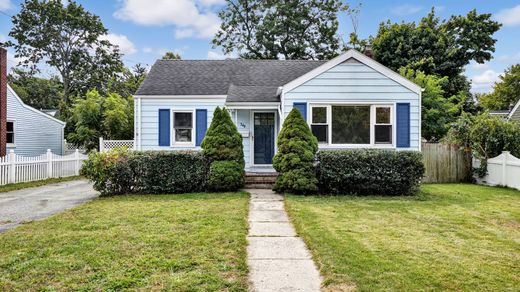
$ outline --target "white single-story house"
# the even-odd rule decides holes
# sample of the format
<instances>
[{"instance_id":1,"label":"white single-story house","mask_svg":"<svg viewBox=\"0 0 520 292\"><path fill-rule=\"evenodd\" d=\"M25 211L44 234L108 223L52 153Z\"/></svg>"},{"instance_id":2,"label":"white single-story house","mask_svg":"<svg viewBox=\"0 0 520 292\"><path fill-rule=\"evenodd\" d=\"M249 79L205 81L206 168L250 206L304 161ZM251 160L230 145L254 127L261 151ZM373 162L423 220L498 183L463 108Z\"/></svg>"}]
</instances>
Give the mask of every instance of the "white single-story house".
<instances>
[{"instance_id":1,"label":"white single-story house","mask_svg":"<svg viewBox=\"0 0 520 292\"><path fill-rule=\"evenodd\" d=\"M64 132L65 122L59 120L25 104L11 87L7 84L7 104L6 127L6 145L7 153L12 149L17 155L30 156L34 156L46 153L49 148L53 153L61 155L64 150Z\"/></svg>"},{"instance_id":2,"label":"white single-story house","mask_svg":"<svg viewBox=\"0 0 520 292\"><path fill-rule=\"evenodd\" d=\"M285 118L293 108L299 109L319 142L319 149L372 148L421 151L421 88L407 79L358 51L350 50L329 61L299 60L247 60L239 59L217 60L159 60L154 64L145 80L135 94L135 146L137 150L176 150L199 149L216 107L226 107L230 112L243 138L246 171L272 170L272 159L276 151L276 139Z\"/></svg>"}]
</instances>

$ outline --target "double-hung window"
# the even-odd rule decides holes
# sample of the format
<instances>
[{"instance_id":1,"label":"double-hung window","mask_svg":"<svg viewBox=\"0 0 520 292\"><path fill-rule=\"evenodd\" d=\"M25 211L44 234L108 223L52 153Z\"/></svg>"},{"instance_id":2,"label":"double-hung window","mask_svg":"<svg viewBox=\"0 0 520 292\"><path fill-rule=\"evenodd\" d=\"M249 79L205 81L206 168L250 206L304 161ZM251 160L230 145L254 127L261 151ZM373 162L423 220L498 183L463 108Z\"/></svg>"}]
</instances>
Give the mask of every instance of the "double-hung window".
<instances>
[{"instance_id":1,"label":"double-hung window","mask_svg":"<svg viewBox=\"0 0 520 292\"><path fill-rule=\"evenodd\" d=\"M316 137L319 143L328 143L328 130L329 132L328 126L327 111L327 107L323 106L312 106L311 109L311 128L312 132Z\"/></svg>"},{"instance_id":2,"label":"double-hung window","mask_svg":"<svg viewBox=\"0 0 520 292\"><path fill-rule=\"evenodd\" d=\"M184 145L188 146L193 144L194 138L194 130L193 123L194 125L193 116L194 116L193 111L173 111L173 145Z\"/></svg>"},{"instance_id":3,"label":"double-hung window","mask_svg":"<svg viewBox=\"0 0 520 292\"><path fill-rule=\"evenodd\" d=\"M6 124L6 143L9 144L14 144L15 142L15 135L14 122L12 121L7 121Z\"/></svg>"},{"instance_id":4,"label":"double-hung window","mask_svg":"<svg viewBox=\"0 0 520 292\"><path fill-rule=\"evenodd\" d=\"M350 145L384 147L393 145L393 107L389 105L359 104L310 104L311 115L310 126L312 132L320 144L346 146Z\"/></svg>"},{"instance_id":5,"label":"double-hung window","mask_svg":"<svg viewBox=\"0 0 520 292\"><path fill-rule=\"evenodd\" d=\"M392 144L392 138L393 134L392 127L392 111L390 106L375 106L375 123L374 127L375 137L375 144Z\"/></svg>"}]
</instances>

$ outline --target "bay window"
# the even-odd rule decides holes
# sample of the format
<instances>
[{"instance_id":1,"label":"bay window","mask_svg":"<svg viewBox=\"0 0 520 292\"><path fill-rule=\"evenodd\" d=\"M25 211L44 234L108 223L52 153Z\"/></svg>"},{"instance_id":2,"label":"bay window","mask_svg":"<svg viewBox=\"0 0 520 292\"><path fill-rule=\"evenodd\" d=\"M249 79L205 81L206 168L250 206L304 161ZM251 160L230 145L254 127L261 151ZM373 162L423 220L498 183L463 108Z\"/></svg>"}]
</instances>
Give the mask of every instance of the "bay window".
<instances>
[{"instance_id":1,"label":"bay window","mask_svg":"<svg viewBox=\"0 0 520 292\"><path fill-rule=\"evenodd\" d=\"M193 135L194 137L193 131L194 127L193 126L193 111L173 111L173 145L189 145L193 144Z\"/></svg>"},{"instance_id":2,"label":"bay window","mask_svg":"<svg viewBox=\"0 0 520 292\"><path fill-rule=\"evenodd\" d=\"M312 132L320 144L335 145L359 145L379 147L393 146L393 105L347 104L310 104L310 127Z\"/></svg>"}]
</instances>

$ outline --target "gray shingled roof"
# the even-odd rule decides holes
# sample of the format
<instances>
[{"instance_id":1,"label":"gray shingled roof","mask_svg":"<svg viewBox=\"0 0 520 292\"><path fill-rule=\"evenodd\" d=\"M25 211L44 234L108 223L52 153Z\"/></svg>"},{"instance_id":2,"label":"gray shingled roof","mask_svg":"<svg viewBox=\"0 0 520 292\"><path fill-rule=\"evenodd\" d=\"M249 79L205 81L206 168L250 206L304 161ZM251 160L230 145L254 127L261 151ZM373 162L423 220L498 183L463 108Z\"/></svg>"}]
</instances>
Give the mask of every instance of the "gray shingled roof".
<instances>
[{"instance_id":1,"label":"gray shingled roof","mask_svg":"<svg viewBox=\"0 0 520 292\"><path fill-rule=\"evenodd\" d=\"M152 67L147 77L137 91L135 95L228 95L228 101L239 102L261 102L278 101L276 94L277 88L299 77L326 62L326 61L292 60L246 60L233 59L229 60L158 60Z\"/></svg>"}]
</instances>

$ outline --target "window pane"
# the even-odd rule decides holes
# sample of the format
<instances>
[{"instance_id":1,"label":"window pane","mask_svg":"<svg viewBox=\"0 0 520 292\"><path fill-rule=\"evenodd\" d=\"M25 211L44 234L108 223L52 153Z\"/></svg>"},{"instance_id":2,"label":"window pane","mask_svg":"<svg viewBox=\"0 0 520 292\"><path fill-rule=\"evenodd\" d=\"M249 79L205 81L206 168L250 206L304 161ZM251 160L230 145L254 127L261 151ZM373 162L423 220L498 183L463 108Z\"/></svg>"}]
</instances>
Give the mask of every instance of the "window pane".
<instances>
[{"instance_id":1,"label":"window pane","mask_svg":"<svg viewBox=\"0 0 520 292\"><path fill-rule=\"evenodd\" d=\"M380 144L384 143L388 143L388 144L392 143L392 126L390 125L376 125L375 128L375 142Z\"/></svg>"},{"instance_id":2,"label":"window pane","mask_svg":"<svg viewBox=\"0 0 520 292\"><path fill-rule=\"evenodd\" d=\"M14 143L14 134L12 133L7 133L6 136L7 137L6 142L6 143L10 144L8 143Z\"/></svg>"},{"instance_id":3,"label":"window pane","mask_svg":"<svg viewBox=\"0 0 520 292\"><path fill-rule=\"evenodd\" d=\"M328 126L326 125L311 125L311 128L312 132L314 135L318 140L318 142L328 142L327 135L328 137Z\"/></svg>"},{"instance_id":4,"label":"window pane","mask_svg":"<svg viewBox=\"0 0 520 292\"><path fill-rule=\"evenodd\" d=\"M178 113L174 113L174 127L177 128L191 128L192 126L192 113L186 113L176 112Z\"/></svg>"},{"instance_id":5,"label":"window pane","mask_svg":"<svg viewBox=\"0 0 520 292\"><path fill-rule=\"evenodd\" d=\"M332 144L370 144L370 106L332 106Z\"/></svg>"},{"instance_id":6,"label":"window pane","mask_svg":"<svg viewBox=\"0 0 520 292\"><path fill-rule=\"evenodd\" d=\"M175 141L178 142L191 142L192 140L192 130L190 129L175 129Z\"/></svg>"},{"instance_id":7,"label":"window pane","mask_svg":"<svg viewBox=\"0 0 520 292\"><path fill-rule=\"evenodd\" d=\"M14 123L12 122L7 122L6 124L6 128L7 132L14 132Z\"/></svg>"},{"instance_id":8,"label":"window pane","mask_svg":"<svg viewBox=\"0 0 520 292\"><path fill-rule=\"evenodd\" d=\"M312 123L327 123L326 111L327 111L326 107L313 107L312 110Z\"/></svg>"},{"instance_id":9,"label":"window pane","mask_svg":"<svg viewBox=\"0 0 520 292\"><path fill-rule=\"evenodd\" d=\"M388 107L377 107L376 110L376 123L390 123L390 108Z\"/></svg>"}]
</instances>

